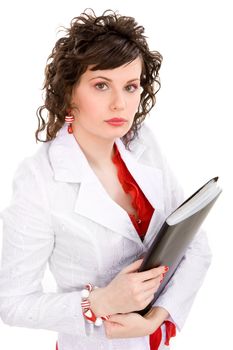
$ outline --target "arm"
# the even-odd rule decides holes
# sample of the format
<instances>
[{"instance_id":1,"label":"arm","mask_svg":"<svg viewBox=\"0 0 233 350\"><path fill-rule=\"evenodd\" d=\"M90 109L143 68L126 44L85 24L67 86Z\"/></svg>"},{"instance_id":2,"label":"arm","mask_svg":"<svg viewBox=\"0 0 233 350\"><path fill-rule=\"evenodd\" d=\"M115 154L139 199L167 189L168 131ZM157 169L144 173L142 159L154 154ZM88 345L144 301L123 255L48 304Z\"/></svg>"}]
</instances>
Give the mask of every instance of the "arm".
<instances>
[{"instance_id":1,"label":"arm","mask_svg":"<svg viewBox=\"0 0 233 350\"><path fill-rule=\"evenodd\" d=\"M150 321L152 330L154 327L154 331L160 327L163 323L163 322L169 318L169 314L168 311L161 307L154 307L143 317Z\"/></svg>"},{"instance_id":2,"label":"arm","mask_svg":"<svg viewBox=\"0 0 233 350\"><path fill-rule=\"evenodd\" d=\"M43 183L40 169L35 169L36 165L31 162L25 161L19 168L15 175L13 185L13 197L10 206L0 213L3 220L3 231L2 264L0 272L0 315L3 321L8 325L51 330L58 332L74 334L86 334L84 321L80 304L81 297L79 292L63 293L44 293L41 283L48 260L53 252L55 241L50 215L50 210Z\"/></svg>"},{"instance_id":3,"label":"arm","mask_svg":"<svg viewBox=\"0 0 233 350\"><path fill-rule=\"evenodd\" d=\"M104 322L106 336L109 338L125 338L145 336L153 333L158 329L160 337L161 330L159 329L161 324L167 319L169 315L167 311L162 308L157 307L153 309L143 317L137 313L131 312L134 310L143 309L147 304L139 306L135 308L136 305L131 304L133 301L134 293L130 293L121 300L124 294L125 286L128 293L132 287L133 279L138 279L139 275L146 273L144 272L131 274L127 280L125 278L129 272L137 271L141 263L141 259L129 266L118 275L115 278L110 284L110 285L104 288L99 288L92 291L89 297L92 311L94 312L96 316L110 315L109 320ZM154 290L151 290L151 298L153 298L153 292L158 289L160 283L155 281L151 284L156 286ZM145 296L146 293L143 287L142 293L136 294L136 300L140 295L140 299ZM151 272L147 270L146 274L153 272L153 268ZM121 283L116 282L120 277ZM149 275L144 277L148 281ZM122 283L125 279L126 283ZM155 270L161 269L160 267ZM132 292L135 290L133 287Z\"/></svg>"},{"instance_id":4,"label":"arm","mask_svg":"<svg viewBox=\"0 0 233 350\"><path fill-rule=\"evenodd\" d=\"M110 316L109 320L104 322L106 336L111 339L112 338L126 338L147 336L152 334L156 337L156 341L161 341L161 332L160 327L169 315L165 309L158 307L151 309L149 313L143 317L137 313L119 314L114 315ZM170 336L174 336L176 334L172 334L167 338L169 343Z\"/></svg>"}]
</instances>

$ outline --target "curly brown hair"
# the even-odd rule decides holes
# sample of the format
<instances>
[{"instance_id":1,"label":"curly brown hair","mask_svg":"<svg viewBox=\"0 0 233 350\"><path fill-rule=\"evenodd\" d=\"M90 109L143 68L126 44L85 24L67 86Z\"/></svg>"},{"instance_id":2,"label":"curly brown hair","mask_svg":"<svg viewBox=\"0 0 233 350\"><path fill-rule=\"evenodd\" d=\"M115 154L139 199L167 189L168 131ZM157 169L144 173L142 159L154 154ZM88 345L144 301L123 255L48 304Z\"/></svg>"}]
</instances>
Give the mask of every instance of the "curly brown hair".
<instances>
[{"instance_id":1,"label":"curly brown hair","mask_svg":"<svg viewBox=\"0 0 233 350\"><path fill-rule=\"evenodd\" d=\"M37 109L38 127L35 134L37 141L45 142L50 141L56 137L57 133L65 123L65 117L71 108L71 95L74 84L78 82L81 76L91 64L92 66L91 70L96 70L113 69L130 62L134 60L139 56L142 60L142 70L140 82L143 89L138 110L134 117L134 121L131 128L126 135L122 136L122 140L126 146L137 136L139 128L147 115L155 104L156 100L155 96L160 88L159 70L162 62L162 57L160 53L156 51L150 51L144 33L144 28L138 25L133 17L122 16L111 10L105 11L102 15L97 17L92 9L86 9L80 16L73 18L70 24L70 28L64 28L66 35L57 41L47 61L45 72L45 79L43 87L45 94L44 104ZM46 139L42 141L39 137L39 133L46 129ZM47 112L47 121L46 123L42 115L45 109Z\"/></svg>"}]
</instances>

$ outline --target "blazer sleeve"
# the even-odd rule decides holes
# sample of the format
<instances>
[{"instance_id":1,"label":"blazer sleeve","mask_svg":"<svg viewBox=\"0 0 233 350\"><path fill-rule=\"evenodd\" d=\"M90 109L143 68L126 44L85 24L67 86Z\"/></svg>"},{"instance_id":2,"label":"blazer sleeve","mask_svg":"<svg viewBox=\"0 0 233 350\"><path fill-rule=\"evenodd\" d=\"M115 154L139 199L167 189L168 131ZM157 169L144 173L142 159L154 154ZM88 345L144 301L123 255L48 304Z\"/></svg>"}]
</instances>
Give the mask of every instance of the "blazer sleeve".
<instances>
[{"instance_id":1,"label":"blazer sleeve","mask_svg":"<svg viewBox=\"0 0 233 350\"><path fill-rule=\"evenodd\" d=\"M0 274L0 315L4 323L9 324L7 325L50 330L69 334L86 335L88 330L83 318L80 304L81 300L80 292L58 293L43 293L42 281L47 263L53 251L55 243L48 202L45 189L43 185L37 169L33 166L33 162L28 158L23 161L19 166L15 174L13 182L13 193L10 205L4 210L0 214L3 221L3 231L1 265Z\"/></svg>"},{"instance_id":2,"label":"blazer sleeve","mask_svg":"<svg viewBox=\"0 0 233 350\"><path fill-rule=\"evenodd\" d=\"M170 320L175 323L179 331L181 330L189 313L196 296L204 280L212 259L212 255L206 232L201 228L198 232L186 251L185 255L179 265L175 273L160 296L153 305L165 308L170 313ZM150 142L151 149L153 154L153 158L158 162L163 172L164 192L165 218L178 207L184 200L183 190L170 168L166 159L162 154L155 140L152 132L146 127L145 131L147 138L147 142Z\"/></svg>"}]
</instances>

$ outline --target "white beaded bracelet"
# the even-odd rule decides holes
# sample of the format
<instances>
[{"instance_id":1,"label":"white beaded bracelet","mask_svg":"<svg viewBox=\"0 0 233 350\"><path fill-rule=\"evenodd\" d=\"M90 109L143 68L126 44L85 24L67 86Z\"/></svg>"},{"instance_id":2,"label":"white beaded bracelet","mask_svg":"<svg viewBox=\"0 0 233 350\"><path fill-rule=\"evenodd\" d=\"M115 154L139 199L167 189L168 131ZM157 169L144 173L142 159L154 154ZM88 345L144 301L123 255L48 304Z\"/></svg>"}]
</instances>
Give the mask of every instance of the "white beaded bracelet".
<instances>
[{"instance_id":1,"label":"white beaded bracelet","mask_svg":"<svg viewBox=\"0 0 233 350\"><path fill-rule=\"evenodd\" d=\"M87 322L95 325L96 326L101 326L103 322L102 320L107 320L110 318L107 316L97 317L91 309L90 306L90 302L88 298L90 294L93 289L97 289L99 287L93 287L90 283L85 286L85 287L86 288L81 291L82 302L81 300L81 305L83 313L83 315Z\"/></svg>"}]
</instances>

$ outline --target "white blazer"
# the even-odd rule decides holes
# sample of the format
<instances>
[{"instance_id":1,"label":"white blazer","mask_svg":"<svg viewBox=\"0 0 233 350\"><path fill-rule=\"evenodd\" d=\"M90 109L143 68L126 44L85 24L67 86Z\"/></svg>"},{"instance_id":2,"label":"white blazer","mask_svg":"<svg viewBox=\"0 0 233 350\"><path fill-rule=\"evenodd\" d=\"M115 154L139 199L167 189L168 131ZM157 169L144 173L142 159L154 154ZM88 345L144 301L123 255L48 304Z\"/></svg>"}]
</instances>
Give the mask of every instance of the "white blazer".
<instances>
[{"instance_id":1,"label":"white blazer","mask_svg":"<svg viewBox=\"0 0 233 350\"><path fill-rule=\"evenodd\" d=\"M14 326L45 329L58 332L59 350L91 350L96 349L113 350L149 350L149 336L124 339L107 339L103 327L95 327L91 334L91 325L87 324L82 316L80 290L89 282L100 287L106 286L120 270L142 256L147 250L154 236L161 226L164 220L183 200L182 192L164 159L149 128L144 125L139 132L139 137L131 143L131 151L127 150L120 139L115 140L121 155L130 172L155 210L143 242L136 231L126 211L112 200L91 168L81 149L72 134L68 134L66 125L60 130L55 140L43 144L34 155L23 160L15 173L13 185L13 195L11 203L0 215L3 220L3 237L2 266L0 274L0 315L4 323ZM196 294L203 281L211 260L211 255L205 233L200 231L188 249L185 256L167 287L155 304L166 308L179 331L182 328ZM47 263L57 283L57 293L44 293L41 283Z\"/></svg>"}]
</instances>

